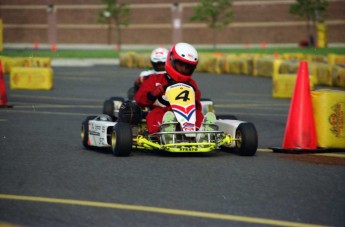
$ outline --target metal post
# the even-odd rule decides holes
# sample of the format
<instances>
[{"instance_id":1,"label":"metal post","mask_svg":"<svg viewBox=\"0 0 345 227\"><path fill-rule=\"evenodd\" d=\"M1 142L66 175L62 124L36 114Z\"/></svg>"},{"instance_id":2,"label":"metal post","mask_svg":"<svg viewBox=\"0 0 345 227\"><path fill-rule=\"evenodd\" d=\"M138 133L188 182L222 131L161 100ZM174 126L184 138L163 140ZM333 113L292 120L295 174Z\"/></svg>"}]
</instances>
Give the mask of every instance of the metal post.
<instances>
[{"instance_id":1,"label":"metal post","mask_svg":"<svg viewBox=\"0 0 345 227\"><path fill-rule=\"evenodd\" d=\"M56 44L57 40L57 30L56 9L53 4L48 4L47 9L48 28L48 42L50 45L55 44Z\"/></svg>"},{"instance_id":2,"label":"metal post","mask_svg":"<svg viewBox=\"0 0 345 227\"><path fill-rule=\"evenodd\" d=\"M172 23L173 27L172 32L172 43L174 43L181 42L182 40L182 9L179 3L174 3L172 7Z\"/></svg>"}]
</instances>

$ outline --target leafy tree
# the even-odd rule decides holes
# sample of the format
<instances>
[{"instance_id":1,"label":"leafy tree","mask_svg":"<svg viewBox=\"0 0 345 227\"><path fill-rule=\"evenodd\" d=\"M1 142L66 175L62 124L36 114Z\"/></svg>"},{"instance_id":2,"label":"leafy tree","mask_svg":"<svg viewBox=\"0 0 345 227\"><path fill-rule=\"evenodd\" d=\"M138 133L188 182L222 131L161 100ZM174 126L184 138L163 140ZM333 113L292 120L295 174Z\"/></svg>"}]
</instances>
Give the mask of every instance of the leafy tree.
<instances>
[{"instance_id":1,"label":"leafy tree","mask_svg":"<svg viewBox=\"0 0 345 227\"><path fill-rule=\"evenodd\" d=\"M213 48L216 49L216 39L217 33L223 29L231 23L233 15L232 0L200 0L198 5L194 7L194 14L190 18L191 21L198 21L205 22L209 28L213 29Z\"/></svg>"},{"instance_id":2,"label":"leafy tree","mask_svg":"<svg viewBox=\"0 0 345 227\"><path fill-rule=\"evenodd\" d=\"M314 36L312 30L312 26L315 33L316 22L323 22L325 19L326 15L326 11L328 4L328 0L296 0L296 2L291 5L290 4L289 13L300 16L301 17L305 19L307 23L307 30L309 37L309 42L313 47L314 45Z\"/></svg>"},{"instance_id":3,"label":"leafy tree","mask_svg":"<svg viewBox=\"0 0 345 227\"><path fill-rule=\"evenodd\" d=\"M129 22L130 11L129 4L122 3L118 3L118 1L116 0L101 0L102 2L105 6L101 11L99 11L98 17L98 21L102 23L107 23L108 25L108 44L112 43L111 42L110 34L112 25L113 23L115 26L116 34L117 34L116 38L116 42L120 52L121 48L121 43L122 45L121 36L121 25L128 26Z\"/></svg>"}]
</instances>

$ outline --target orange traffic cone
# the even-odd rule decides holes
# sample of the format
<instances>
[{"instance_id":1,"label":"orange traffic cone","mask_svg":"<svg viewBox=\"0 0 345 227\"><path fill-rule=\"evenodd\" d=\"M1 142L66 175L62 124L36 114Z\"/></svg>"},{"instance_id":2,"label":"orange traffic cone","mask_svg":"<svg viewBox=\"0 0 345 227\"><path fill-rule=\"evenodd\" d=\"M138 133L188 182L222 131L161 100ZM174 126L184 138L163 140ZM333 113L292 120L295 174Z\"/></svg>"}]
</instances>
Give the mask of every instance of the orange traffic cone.
<instances>
[{"instance_id":1,"label":"orange traffic cone","mask_svg":"<svg viewBox=\"0 0 345 227\"><path fill-rule=\"evenodd\" d=\"M6 88L5 84L3 71L2 68L2 63L0 60L0 107L8 107L7 102Z\"/></svg>"},{"instance_id":2,"label":"orange traffic cone","mask_svg":"<svg viewBox=\"0 0 345 227\"><path fill-rule=\"evenodd\" d=\"M279 58L279 54L276 50L274 53L274 59L278 59Z\"/></svg>"},{"instance_id":3,"label":"orange traffic cone","mask_svg":"<svg viewBox=\"0 0 345 227\"><path fill-rule=\"evenodd\" d=\"M290 108L286 126L282 149L273 149L273 151L280 151L284 150L288 152L303 152L315 150L317 149L317 141L315 125L312 103L309 79L308 65L306 61L301 61L298 72L293 95L290 106Z\"/></svg>"}]
</instances>

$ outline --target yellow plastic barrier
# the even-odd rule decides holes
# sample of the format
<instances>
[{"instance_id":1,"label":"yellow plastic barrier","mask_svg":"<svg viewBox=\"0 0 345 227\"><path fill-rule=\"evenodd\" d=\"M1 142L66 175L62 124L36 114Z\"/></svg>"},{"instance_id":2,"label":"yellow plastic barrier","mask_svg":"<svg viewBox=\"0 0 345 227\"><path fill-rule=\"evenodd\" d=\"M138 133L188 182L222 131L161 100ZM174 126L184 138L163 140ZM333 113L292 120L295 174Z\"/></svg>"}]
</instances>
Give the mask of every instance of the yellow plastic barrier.
<instances>
[{"instance_id":1,"label":"yellow plastic barrier","mask_svg":"<svg viewBox=\"0 0 345 227\"><path fill-rule=\"evenodd\" d=\"M22 57L12 57L11 59L11 63L9 69L9 73L13 67L22 67L26 64L25 63L26 58Z\"/></svg>"},{"instance_id":2,"label":"yellow plastic barrier","mask_svg":"<svg viewBox=\"0 0 345 227\"><path fill-rule=\"evenodd\" d=\"M231 63L232 59L236 59L237 57L236 55L232 54L228 54L226 55L221 59L221 63L222 71L227 74L231 73L230 68L230 61Z\"/></svg>"},{"instance_id":3,"label":"yellow plastic barrier","mask_svg":"<svg viewBox=\"0 0 345 227\"><path fill-rule=\"evenodd\" d=\"M199 62L196 69L197 72L207 72L209 68L211 63L212 55L210 54L200 54L199 57Z\"/></svg>"},{"instance_id":4,"label":"yellow plastic barrier","mask_svg":"<svg viewBox=\"0 0 345 227\"><path fill-rule=\"evenodd\" d=\"M272 97L277 98L291 98L293 95L295 85L297 76L296 74L277 74L279 75L274 75L272 83ZM314 88L314 84L313 77L309 76L310 87L311 91Z\"/></svg>"},{"instance_id":5,"label":"yellow plastic barrier","mask_svg":"<svg viewBox=\"0 0 345 227\"><path fill-rule=\"evenodd\" d=\"M142 67L143 63L143 55L142 53L138 53L137 55L136 53L135 59L135 63L134 67L137 68L144 68Z\"/></svg>"},{"instance_id":6,"label":"yellow plastic barrier","mask_svg":"<svg viewBox=\"0 0 345 227\"><path fill-rule=\"evenodd\" d=\"M292 73L282 74L281 72L281 68L286 66L286 61L282 60L274 60L273 64L273 68L272 89L272 97L277 98L291 98L293 95L295 85L298 72L298 69L294 69L290 71L296 71L296 73ZM311 91L314 87L315 83L315 77L309 73L309 77L310 87Z\"/></svg>"},{"instance_id":7,"label":"yellow plastic barrier","mask_svg":"<svg viewBox=\"0 0 345 227\"><path fill-rule=\"evenodd\" d=\"M32 57L28 58L20 57L10 57L0 56L0 58L3 63L3 69L4 73L10 73L11 69L14 67L51 67L51 58L44 58Z\"/></svg>"},{"instance_id":8,"label":"yellow plastic barrier","mask_svg":"<svg viewBox=\"0 0 345 227\"><path fill-rule=\"evenodd\" d=\"M124 67L126 67L127 55L126 53L120 53L119 58L119 66Z\"/></svg>"},{"instance_id":9,"label":"yellow plastic barrier","mask_svg":"<svg viewBox=\"0 0 345 227\"><path fill-rule=\"evenodd\" d=\"M282 74L294 74L298 72L299 62L300 61L288 61L284 60L286 61L282 61L281 65L279 69L279 72Z\"/></svg>"},{"instance_id":10,"label":"yellow plastic barrier","mask_svg":"<svg viewBox=\"0 0 345 227\"><path fill-rule=\"evenodd\" d=\"M129 52L128 55L129 56L128 61L127 67L131 68L135 68L137 64L137 53L133 52Z\"/></svg>"},{"instance_id":11,"label":"yellow plastic barrier","mask_svg":"<svg viewBox=\"0 0 345 227\"><path fill-rule=\"evenodd\" d=\"M319 64L316 65L316 72L318 85L322 85L331 86L333 85L332 70L332 65L319 63Z\"/></svg>"},{"instance_id":12,"label":"yellow plastic barrier","mask_svg":"<svg viewBox=\"0 0 345 227\"><path fill-rule=\"evenodd\" d=\"M152 67L150 60L150 54L140 54L138 57L137 67L142 68L147 68Z\"/></svg>"},{"instance_id":13,"label":"yellow plastic barrier","mask_svg":"<svg viewBox=\"0 0 345 227\"><path fill-rule=\"evenodd\" d=\"M284 53L283 55L282 53L282 58L285 60L305 60L305 55L301 53Z\"/></svg>"},{"instance_id":14,"label":"yellow plastic barrier","mask_svg":"<svg viewBox=\"0 0 345 227\"><path fill-rule=\"evenodd\" d=\"M239 70L239 74L244 75L249 75L252 70L250 67L248 59L244 58L238 58Z\"/></svg>"},{"instance_id":15,"label":"yellow plastic barrier","mask_svg":"<svg viewBox=\"0 0 345 227\"><path fill-rule=\"evenodd\" d=\"M306 54L305 57L308 62L316 62L323 63L327 63L327 58L325 56L321 55L312 55Z\"/></svg>"},{"instance_id":16,"label":"yellow plastic barrier","mask_svg":"<svg viewBox=\"0 0 345 227\"><path fill-rule=\"evenodd\" d=\"M328 54L328 64L332 65L337 64L345 64L345 55L332 54Z\"/></svg>"},{"instance_id":17,"label":"yellow plastic barrier","mask_svg":"<svg viewBox=\"0 0 345 227\"><path fill-rule=\"evenodd\" d=\"M207 72L211 73L220 74L224 71L222 71L221 63L221 59L224 57L217 55L215 55L210 58L210 64L207 70Z\"/></svg>"},{"instance_id":18,"label":"yellow plastic barrier","mask_svg":"<svg viewBox=\"0 0 345 227\"><path fill-rule=\"evenodd\" d=\"M259 76L258 69L258 65L260 65L260 64L259 60L263 57L260 55L255 55L257 56L253 56L253 76Z\"/></svg>"},{"instance_id":19,"label":"yellow plastic barrier","mask_svg":"<svg viewBox=\"0 0 345 227\"><path fill-rule=\"evenodd\" d=\"M312 92L312 97L314 116L316 124L316 128L318 144L318 147L327 148L338 148L345 149L345 91L329 90L319 90Z\"/></svg>"},{"instance_id":20,"label":"yellow plastic barrier","mask_svg":"<svg viewBox=\"0 0 345 227\"><path fill-rule=\"evenodd\" d=\"M51 58L45 58L41 57L43 58L35 57L31 57L29 58L25 58L24 61L24 65L22 66L29 67L51 67Z\"/></svg>"},{"instance_id":21,"label":"yellow plastic barrier","mask_svg":"<svg viewBox=\"0 0 345 227\"><path fill-rule=\"evenodd\" d=\"M280 74L289 74L290 72L290 65L288 61L282 61L280 66L279 69L278 68Z\"/></svg>"},{"instance_id":22,"label":"yellow plastic barrier","mask_svg":"<svg viewBox=\"0 0 345 227\"><path fill-rule=\"evenodd\" d=\"M256 62L255 67L256 67L255 71L257 76L270 77L272 77L273 76L274 60L273 58L259 58L261 59L257 59Z\"/></svg>"},{"instance_id":23,"label":"yellow plastic barrier","mask_svg":"<svg viewBox=\"0 0 345 227\"><path fill-rule=\"evenodd\" d=\"M337 86L338 87L344 87L345 89L345 65L341 66L342 65L334 65L333 68L333 85Z\"/></svg>"},{"instance_id":24,"label":"yellow plastic barrier","mask_svg":"<svg viewBox=\"0 0 345 227\"><path fill-rule=\"evenodd\" d=\"M1 59L3 72L5 74L10 72L11 65L13 64L12 58L3 56L0 56L0 61Z\"/></svg>"},{"instance_id":25,"label":"yellow plastic barrier","mask_svg":"<svg viewBox=\"0 0 345 227\"><path fill-rule=\"evenodd\" d=\"M13 89L17 89L38 90L51 90L53 86L53 70L50 68L38 68L18 67L14 67L11 69L10 76L10 88Z\"/></svg>"},{"instance_id":26,"label":"yellow plastic barrier","mask_svg":"<svg viewBox=\"0 0 345 227\"><path fill-rule=\"evenodd\" d=\"M131 68L136 67L136 55L138 55L134 52L128 52L124 53L121 53L120 56L120 66L127 67Z\"/></svg>"},{"instance_id":27,"label":"yellow plastic barrier","mask_svg":"<svg viewBox=\"0 0 345 227\"><path fill-rule=\"evenodd\" d=\"M233 56L232 57L228 57L226 63L227 61L228 69L228 70L230 74L234 74L236 75L240 74L239 62L237 57Z\"/></svg>"},{"instance_id":28,"label":"yellow plastic barrier","mask_svg":"<svg viewBox=\"0 0 345 227\"><path fill-rule=\"evenodd\" d=\"M308 60L309 64L309 73L312 77L313 85L319 85L344 87L344 73L341 64L345 62L345 55L330 54L326 57L321 55L309 55L298 53L292 53L270 55L258 54L225 54L216 52L214 53L199 53L199 62L196 71L199 72L207 72L217 74L223 73L237 75L248 75L268 77L273 77L274 74L297 74L300 60ZM120 66L132 68L144 68L151 67L149 59L149 54L141 53L131 52L124 52L120 54ZM274 60L281 60L280 67L274 71ZM289 84L292 82L287 78L278 80L285 81L283 84Z\"/></svg>"},{"instance_id":29,"label":"yellow plastic barrier","mask_svg":"<svg viewBox=\"0 0 345 227\"><path fill-rule=\"evenodd\" d=\"M263 56L264 55L258 54L254 54L246 53L242 53L237 55L239 56L237 57L246 58L251 58L251 59L255 58L259 58Z\"/></svg>"},{"instance_id":30,"label":"yellow plastic barrier","mask_svg":"<svg viewBox=\"0 0 345 227\"><path fill-rule=\"evenodd\" d=\"M273 86L272 93L272 97L277 98L290 98L292 97L296 79L296 77L295 75L285 74L281 74L273 77L272 86Z\"/></svg>"},{"instance_id":31,"label":"yellow plastic barrier","mask_svg":"<svg viewBox=\"0 0 345 227\"><path fill-rule=\"evenodd\" d=\"M325 23L319 22L318 21L316 28L317 26L317 40L318 46L319 48L323 48L327 47L328 43L327 36L327 27Z\"/></svg>"}]
</instances>

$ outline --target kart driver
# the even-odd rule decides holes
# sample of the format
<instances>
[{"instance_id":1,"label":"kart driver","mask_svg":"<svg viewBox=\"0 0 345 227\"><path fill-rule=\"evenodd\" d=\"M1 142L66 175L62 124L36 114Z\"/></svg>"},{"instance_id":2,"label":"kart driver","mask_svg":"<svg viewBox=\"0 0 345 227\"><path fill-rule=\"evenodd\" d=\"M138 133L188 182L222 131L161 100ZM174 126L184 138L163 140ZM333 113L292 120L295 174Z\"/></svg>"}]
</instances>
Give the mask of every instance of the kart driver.
<instances>
[{"instance_id":1,"label":"kart driver","mask_svg":"<svg viewBox=\"0 0 345 227\"><path fill-rule=\"evenodd\" d=\"M146 79L151 75L162 74L166 73L165 68L165 64L168 53L168 50L165 48L160 47L153 50L150 56L150 60L152 67L152 69L149 69L141 72L139 76L136 80L134 84L134 93L136 93L143 82Z\"/></svg>"},{"instance_id":2,"label":"kart driver","mask_svg":"<svg viewBox=\"0 0 345 227\"><path fill-rule=\"evenodd\" d=\"M196 83L192 78L192 75L198 63L198 54L196 50L192 45L185 43L174 44L168 54L165 66L166 73L162 74L158 74L155 76L151 76L143 82L135 96L136 103L142 107L150 107L152 110L147 114L146 119L148 131L151 134L159 131L165 113L171 110L169 103L166 99L165 94L165 89L169 86L175 83L184 83L193 87L195 92L196 112L196 127L200 129L204 117L202 113L202 107L200 102L201 94Z\"/></svg>"}]
</instances>

